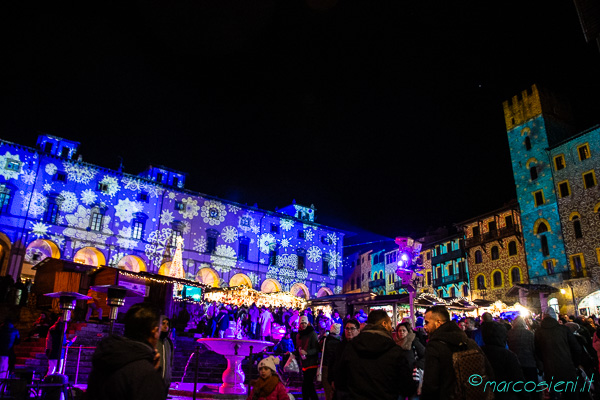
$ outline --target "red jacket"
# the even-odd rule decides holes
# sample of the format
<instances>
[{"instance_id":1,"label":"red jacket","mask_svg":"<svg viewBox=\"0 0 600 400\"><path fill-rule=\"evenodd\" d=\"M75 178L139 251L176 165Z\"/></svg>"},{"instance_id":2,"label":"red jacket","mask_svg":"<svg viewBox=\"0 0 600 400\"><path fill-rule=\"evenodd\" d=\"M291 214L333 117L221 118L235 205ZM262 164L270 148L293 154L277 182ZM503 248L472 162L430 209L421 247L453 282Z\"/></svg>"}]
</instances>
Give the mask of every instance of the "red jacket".
<instances>
[{"instance_id":1,"label":"red jacket","mask_svg":"<svg viewBox=\"0 0 600 400\"><path fill-rule=\"evenodd\" d=\"M279 382L273 391L266 397L259 397L259 400L289 400L289 397L286 389L282 382ZM249 394L247 400L252 400L252 398L254 389L253 387Z\"/></svg>"}]
</instances>

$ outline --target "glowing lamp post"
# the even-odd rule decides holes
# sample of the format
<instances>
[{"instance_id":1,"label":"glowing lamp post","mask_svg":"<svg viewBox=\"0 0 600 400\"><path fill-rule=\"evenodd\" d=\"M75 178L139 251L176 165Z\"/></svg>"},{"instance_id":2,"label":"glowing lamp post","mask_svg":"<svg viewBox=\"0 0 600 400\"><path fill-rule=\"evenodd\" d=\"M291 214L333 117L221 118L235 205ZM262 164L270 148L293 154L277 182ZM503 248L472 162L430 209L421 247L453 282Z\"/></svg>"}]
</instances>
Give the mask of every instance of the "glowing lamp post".
<instances>
[{"instance_id":1,"label":"glowing lamp post","mask_svg":"<svg viewBox=\"0 0 600 400\"><path fill-rule=\"evenodd\" d=\"M408 292L409 296L410 317L412 322L412 326L415 326L415 322L414 301L417 288L416 285L420 276L423 276L420 272L422 269L422 262L420 258L420 251L422 247L421 243L409 237L398 237L394 240L399 247L399 252L398 263L396 273L401 279L403 288Z\"/></svg>"}]
</instances>

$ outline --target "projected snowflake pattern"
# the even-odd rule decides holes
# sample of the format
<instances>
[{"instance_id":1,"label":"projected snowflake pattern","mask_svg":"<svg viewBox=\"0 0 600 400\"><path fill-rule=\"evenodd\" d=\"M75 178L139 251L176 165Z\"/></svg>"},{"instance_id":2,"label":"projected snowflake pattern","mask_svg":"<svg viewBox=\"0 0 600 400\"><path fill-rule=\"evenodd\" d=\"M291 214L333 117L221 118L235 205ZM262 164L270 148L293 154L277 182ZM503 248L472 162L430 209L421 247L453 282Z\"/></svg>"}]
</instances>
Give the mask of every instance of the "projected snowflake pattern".
<instances>
[{"instance_id":1,"label":"projected snowflake pattern","mask_svg":"<svg viewBox=\"0 0 600 400\"><path fill-rule=\"evenodd\" d=\"M22 163L20 160L19 155L13 155L7 151L4 156L0 156L0 175L7 179L17 179L22 172ZM16 171L7 167L11 162L18 167Z\"/></svg>"},{"instance_id":2,"label":"projected snowflake pattern","mask_svg":"<svg viewBox=\"0 0 600 400\"><path fill-rule=\"evenodd\" d=\"M48 229L51 227L48 225L43 224L45 223L39 222L35 222L31 221L32 225L33 225L31 231L32 235L37 238L42 238L48 235Z\"/></svg>"},{"instance_id":3,"label":"projected snowflake pattern","mask_svg":"<svg viewBox=\"0 0 600 400\"><path fill-rule=\"evenodd\" d=\"M342 259L341 254L333 250L328 251L329 259L329 263L330 267L336 268L342 264Z\"/></svg>"},{"instance_id":4,"label":"projected snowflake pattern","mask_svg":"<svg viewBox=\"0 0 600 400\"><path fill-rule=\"evenodd\" d=\"M172 257L177 249L173 246L169 246L171 238L173 232L171 228L164 228L161 230L152 231L148 237L148 244L145 245L145 254L154 266L160 266L166 253Z\"/></svg>"},{"instance_id":5,"label":"projected snowflake pattern","mask_svg":"<svg viewBox=\"0 0 600 400\"><path fill-rule=\"evenodd\" d=\"M118 266L119 261L124 257L126 256L126 254L122 252L118 252L111 256L110 261L109 259L108 265L114 268L117 268Z\"/></svg>"},{"instance_id":6,"label":"projected snowflake pattern","mask_svg":"<svg viewBox=\"0 0 600 400\"><path fill-rule=\"evenodd\" d=\"M327 238L330 244L335 245L337 243L338 237L333 233L329 233L328 235L327 233Z\"/></svg>"},{"instance_id":7,"label":"projected snowflake pattern","mask_svg":"<svg viewBox=\"0 0 600 400\"><path fill-rule=\"evenodd\" d=\"M237 206L233 205L228 205L228 211L233 214L236 215L240 210L241 212L241 208Z\"/></svg>"},{"instance_id":8,"label":"projected snowflake pattern","mask_svg":"<svg viewBox=\"0 0 600 400\"><path fill-rule=\"evenodd\" d=\"M44 195L36 190L33 190L33 192L25 193L25 191L21 191L19 192L22 198L22 210L25 211L29 210L28 214L34 217L37 217L44 214L45 210L46 212L47 199Z\"/></svg>"},{"instance_id":9,"label":"projected snowflake pattern","mask_svg":"<svg viewBox=\"0 0 600 400\"><path fill-rule=\"evenodd\" d=\"M122 222L131 222L134 217L134 214L143 211L143 207L142 203L135 201L130 201L128 198L118 201L118 204L114 206L115 212L115 216L119 218Z\"/></svg>"},{"instance_id":10,"label":"projected snowflake pattern","mask_svg":"<svg viewBox=\"0 0 600 400\"><path fill-rule=\"evenodd\" d=\"M207 241L205 237L201 236L200 237L193 240L193 250L199 253L203 253L206 251L207 245Z\"/></svg>"},{"instance_id":11,"label":"projected snowflake pattern","mask_svg":"<svg viewBox=\"0 0 600 400\"><path fill-rule=\"evenodd\" d=\"M209 224L213 226L221 224L225 219L227 212L225 209L225 205L217 201L211 200L207 200L201 208L201 215L204 222Z\"/></svg>"},{"instance_id":12,"label":"projected snowflake pattern","mask_svg":"<svg viewBox=\"0 0 600 400\"><path fill-rule=\"evenodd\" d=\"M55 164L51 163L50 163L45 166L45 172L50 175L52 176L56 174L58 169L57 168Z\"/></svg>"},{"instance_id":13,"label":"projected snowflake pattern","mask_svg":"<svg viewBox=\"0 0 600 400\"><path fill-rule=\"evenodd\" d=\"M335 286L334 293L337 294L341 294L342 292L342 287L340 286Z\"/></svg>"},{"instance_id":14,"label":"projected snowflake pattern","mask_svg":"<svg viewBox=\"0 0 600 400\"><path fill-rule=\"evenodd\" d=\"M113 198L120 189L120 186L118 182L117 178L107 175L105 175L103 179L100 182L100 184L105 185L106 189L104 193Z\"/></svg>"},{"instance_id":15,"label":"projected snowflake pattern","mask_svg":"<svg viewBox=\"0 0 600 400\"><path fill-rule=\"evenodd\" d=\"M50 240L56 244L59 249L63 249L63 248L65 244L65 238L61 235L51 235L50 238Z\"/></svg>"},{"instance_id":16,"label":"projected snowflake pattern","mask_svg":"<svg viewBox=\"0 0 600 400\"><path fill-rule=\"evenodd\" d=\"M183 218L186 219L193 219L193 217L198 215L198 211L200 210L200 206L197 205L198 201L197 200L190 197L181 200L184 205L183 210L179 210L180 214L182 214Z\"/></svg>"},{"instance_id":17,"label":"projected snowflake pattern","mask_svg":"<svg viewBox=\"0 0 600 400\"><path fill-rule=\"evenodd\" d=\"M77 207L79 205L76 194L72 192L68 191L61 191L60 194L61 201L59 206L60 210L66 213L70 213L74 211Z\"/></svg>"},{"instance_id":18,"label":"projected snowflake pattern","mask_svg":"<svg viewBox=\"0 0 600 400\"><path fill-rule=\"evenodd\" d=\"M213 262L213 266L217 271L224 272L228 272L236 266L237 260L236 254L235 250L231 247L226 245L217 245L214 253L211 257L211 261Z\"/></svg>"},{"instance_id":19,"label":"projected snowflake pattern","mask_svg":"<svg viewBox=\"0 0 600 400\"><path fill-rule=\"evenodd\" d=\"M294 221L287 219L281 219L280 221L280 225L283 230L285 231L289 231L293 228L294 224Z\"/></svg>"},{"instance_id":20,"label":"projected snowflake pattern","mask_svg":"<svg viewBox=\"0 0 600 400\"><path fill-rule=\"evenodd\" d=\"M171 225L174 220L174 218L172 212L168 210L163 210L161 213L160 219L160 223L164 225Z\"/></svg>"},{"instance_id":21,"label":"projected snowflake pattern","mask_svg":"<svg viewBox=\"0 0 600 400\"><path fill-rule=\"evenodd\" d=\"M191 223L188 221L184 221L180 224L182 231L182 233L185 234L189 234L191 230Z\"/></svg>"},{"instance_id":22,"label":"projected snowflake pattern","mask_svg":"<svg viewBox=\"0 0 600 400\"><path fill-rule=\"evenodd\" d=\"M285 267L284 268L280 268L276 266L269 266L268 273L267 271L266 278L269 279L274 279L284 284L288 285L295 282L295 272L293 269Z\"/></svg>"},{"instance_id":23,"label":"projected snowflake pattern","mask_svg":"<svg viewBox=\"0 0 600 400\"><path fill-rule=\"evenodd\" d=\"M265 233L259 236L259 248L261 252L265 254L269 254L269 253L276 243L276 241L274 237L271 233Z\"/></svg>"},{"instance_id":24,"label":"projected snowflake pattern","mask_svg":"<svg viewBox=\"0 0 600 400\"><path fill-rule=\"evenodd\" d=\"M53 190L52 185L48 183L45 183L43 186L43 191L50 192L54 191Z\"/></svg>"},{"instance_id":25,"label":"projected snowflake pattern","mask_svg":"<svg viewBox=\"0 0 600 400\"><path fill-rule=\"evenodd\" d=\"M105 243L108 237L114 233L107 227L110 226L110 216L105 215L103 218L102 230L100 231L88 230L91 216L91 210L79 205L76 212L73 214L68 214L66 217L68 227L62 231L64 236L77 239L81 241L81 247L85 247L88 245L92 245L99 248L104 248L106 247Z\"/></svg>"},{"instance_id":26,"label":"projected snowflake pattern","mask_svg":"<svg viewBox=\"0 0 600 400\"><path fill-rule=\"evenodd\" d=\"M164 189L158 186L151 184L147 184L144 186L144 190L148 193L149 196L153 198L157 198L161 196L163 194L164 190Z\"/></svg>"},{"instance_id":27,"label":"projected snowflake pattern","mask_svg":"<svg viewBox=\"0 0 600 400\"><path fill-rule=\"evenodd\" d=\"M256 274L252 272L250 272L246 274L252 283L253 287L253 288L258 286L259 280L259 276Z\"/></svg>"},{"instance_id":28,"label":"projected snowflake pattern","mask_svg":"<svg viewBox=\"0 0 600 400\"><path fill-rule=\"evenodd\" d=\"M307 241L312 241L314 238L314 231L308 229L304 231L304 236Z\"/></svg>"},{"instance_id":29,"label":"projected snowflake pattern","mask_svg":"<svg viewBox=\"0 0 600 400\"><path fill-rule=\"evenodd\" d=\"M226 226L223 230L222 234L221 235L223 239L226 243L232 243L237 240L238 236L238 233L236 228L232 226Z\"/></svg>"},{"instance_id":30,"label":"projected snowflake pattern","mask_svg":"<svg viewBox=\"0 0 600 400\"><path fill-rule=\"evenodd\" d=\"M321 256L322 256L320 247L315 246L313 246L309 248L307 252L307 256L308 260L314 263L315 263L321 260Z\"/></svg>"},{"instance_id":31,"label":"projected snowflake pattern","mask_svg":"<svg viewBox=\"0 0 600 400\"><path fill-rule=\"evenodd\" d=\"M145 185L145 183L140 180L128 177L122 177L121 182L124 186L123 185L124 189L128 190L132 190L138 192L142 191Z\"/></svg>"},{"instance_id":32,"label":"projected snowflake pattern","mask_svg":"<svg viewBox=\"0 0 600 400\"><path fill-rule=\"evenodd\" d=\"M49 256L39 249L35 247L31 247L26 249L24 260L28 263L34 265L36 265L43 260Z\"/></svg>"},{"instance_id":33,"label":"projected snowflake pattern","mask_svg":"<svg viewBox=\"0 0 600 400\"><path fill-rule=\"evenodd\" d=\"M280 243L281 247L286 248L290 245L289 240L285 237L281 239Z\"/></svg>"},{"instance_id":34,"label":"projected snowflake pattern","mask_svg":"<svg viewBox=\"0 0 600 400\"><path fill-rule=\"evenodd\" d=\"M254 218L249 214L247 213L239 217L238 222L238 228L245 232L251 231L254 226L255 226L255 223Z\"/></svg>"},{"instance_id":35,"label":"projected snowflake pattern","mask_svg":"<svg viewBox=\"0 0 600 400\"><path fill-rule=\"evenodd\" d=\"M89 206L96 202L97 196L97 194L91 189L87 189L81 192L81 196L80 198L81 202L87 206Z\"/></svg>"},{"instance_id":36,"label":"projected snowflake pattern","mask_svg":"<svg viewBox=\"0 0 600 400\"><path fill-rule=\"evenodd\" d=\"M296 254L284 254L282 255L278 255L276 259L277 259L277 266L282 268L284 267L288 267L294 269L296 269L298 265L298 258Z\"/></svg>"},{"instance_id":37,"label":"projected snowflake pattern","mask_svg":"<svg viewBox=\"0 0 600 400\"><path fill-rule=\"evenodd\" d=\"M296 272L296 275L300 282L301 280L302 282L306 280L308 276L308 271L305 269L301 270L297 270Z\"/></svg>"},{"instance_id":38,"label":"projected snowflake pattern","mask_svg":"<svg viewBox=\"0 0 600 400\"><path fill-rule=\"evenodd\" d=\"M117 240L117 244L122 248L128 250L134 249L137 246L138 242L136 239L131 238L132 232L131 227L124 227L119 230L119 235Z\"/></svg>"},{"instance_id":39,"label":"projected snowflake pattern","mask_svg":"<svg viewBox=\"0 0 600 400\"><path fill-rule=\"evenodd\" d=\"M68 180L78 183L87 184L96 176L97 172L96 170L87 167L83 165L73 164L69 162L63 161L63 166L67 174Z\"/></svg>"},{"instance_id":40,"label":"projected snowflake pattern","mask_svg":"<svg viewBox=\"0 0 600 400\"><path fill-rule=\"evenodd\" d=\"M30 185L34 184L36 176L36 175L35 171L31 170L27 170L29 171L24 171L21 177L21 180L26 184Z\"/></svg>"}]
</instances>

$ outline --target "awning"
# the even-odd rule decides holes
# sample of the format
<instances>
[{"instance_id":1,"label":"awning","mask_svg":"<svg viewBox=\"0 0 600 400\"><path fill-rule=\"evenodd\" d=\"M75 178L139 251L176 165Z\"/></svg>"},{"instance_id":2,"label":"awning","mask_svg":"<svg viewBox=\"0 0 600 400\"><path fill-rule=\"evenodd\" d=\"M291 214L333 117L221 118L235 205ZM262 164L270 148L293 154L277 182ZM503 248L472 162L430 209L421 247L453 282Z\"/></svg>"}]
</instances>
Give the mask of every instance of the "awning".
<instances>
[{"instance_id":1,"label":"awning","mask_svg":"<svg viewBox=\"0 0 600 400\"><path fill-rule=\"evenodd\" d=\"M527 295L534 294L545 293L549 294L559 292L559 289L549 285L543 284L525 284L519 283L521 284L514 284L512 288L508 290L505 294L505 296L518 296L521 288L526 291Z\"/></svg>"}]
</instances>

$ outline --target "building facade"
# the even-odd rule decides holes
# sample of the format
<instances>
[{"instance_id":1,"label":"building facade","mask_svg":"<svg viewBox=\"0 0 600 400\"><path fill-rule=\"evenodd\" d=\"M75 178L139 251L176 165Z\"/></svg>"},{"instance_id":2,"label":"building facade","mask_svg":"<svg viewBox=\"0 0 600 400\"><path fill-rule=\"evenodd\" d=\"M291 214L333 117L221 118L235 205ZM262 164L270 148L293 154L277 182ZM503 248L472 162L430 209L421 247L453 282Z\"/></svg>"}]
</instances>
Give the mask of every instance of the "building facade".
<instances>
[{"instance_id":1,"label":"building facade","mask_svg":"<svg viewBox=\"0 0 600 400\"><path fill-rule=\"evenodd\" d=\"M520 219L519 207L516 201L501 208L462 222L456 225L464 232L467 263L469 267L471 298L494 301L499 300L507 302L505 294L515 283L528 283L528 272Z\"/></svg>"},{"instance_id":2,"label":"building facade","mask_svg":"<svg viewBox=\"0 0 600 400\"><path fill-rule=\"evenodd\" d=\"M431 251L432 288L437 296L443 298L468 297L470 293L469 286L469 274L466 253L464 247L463 233L459 232L438 241L429 244L428 247Z\"/></svg>"},{"instance_id":3,"label":"building facade","mask_svg":"<svg viewBox=\"0 0 600 400\"><path fill-rule=\"evenodd\" d=\"M294 204L273 212L250 207L185 189L186 174L164 167L152 167L137 176L82 162L77 156L79 143L47 135L40 135L36 149L0 140L0 266L2 275L34 277L32 266L48 256L95 266L106 265L133 271L145 271L167 275L177 244L181 241L186 277L216 287L244 284L267 292L286 290L306 298L342 292L341 260L344 232L315 223L315 208Z\"/></svg>"},{"instance_id":4,"label":"building facade","mask_svg":"<svg viewBox=\"0 0 600 400\"><path fill-rule=\"evenodd\" d=\"M570 115L567 108L554 96L534 86L510 100L503 103L505 119L521 216L530 282L551 284L563 292L548 300L556 302L561 312L599 313L600 299L596 292L600 281L599 254L600 242L599 229L600 190L598 186L597 177L600 172L600 130L598 126L578 133L569 128L568 121Z\"/></svg>"}]
</instances>

